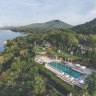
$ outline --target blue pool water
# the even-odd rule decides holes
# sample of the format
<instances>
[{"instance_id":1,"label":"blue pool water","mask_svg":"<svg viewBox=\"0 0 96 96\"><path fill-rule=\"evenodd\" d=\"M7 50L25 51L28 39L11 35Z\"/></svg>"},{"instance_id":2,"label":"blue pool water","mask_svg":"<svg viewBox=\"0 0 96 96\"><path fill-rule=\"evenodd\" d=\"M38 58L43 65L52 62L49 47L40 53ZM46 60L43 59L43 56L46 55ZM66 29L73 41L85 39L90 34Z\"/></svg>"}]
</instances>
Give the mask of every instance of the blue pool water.
<instances>
[{"instance_id":1,"label":"blue pool water","mask_svg":"<svg viewBox=\"0 0 96 96\"><path fill-rule=\"evenodd\" d=\"M53 67L58 69L63 72L75 78L78 78L82 76L83 74L74 70L70 67L67 66L66 63L62 62L49 62L51 63L47 63L52 66L53 66Z\"/></svg>"}]
</instances>

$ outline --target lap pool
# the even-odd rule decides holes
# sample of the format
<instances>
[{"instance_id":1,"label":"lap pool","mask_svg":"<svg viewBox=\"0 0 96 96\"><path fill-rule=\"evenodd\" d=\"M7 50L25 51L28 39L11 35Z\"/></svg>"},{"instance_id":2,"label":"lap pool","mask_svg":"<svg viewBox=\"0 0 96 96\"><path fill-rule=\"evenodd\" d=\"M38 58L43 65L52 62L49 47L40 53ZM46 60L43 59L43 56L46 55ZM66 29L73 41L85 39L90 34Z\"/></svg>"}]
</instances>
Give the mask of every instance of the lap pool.
<instances>
[{"instance_id":1,"label":"lap pool","mask_svg":"<svg viewBox=\"0 0 96 96\"><path fill-rule=\"evenodd\" d=\"M79 77L83 76L83 74L74 70L70 67L65 64L67 63L61 62L52 62L48 63L48 64L57 69L58 69L63 72L75 78L79 78Z\"/></svg>"}]
</instances>

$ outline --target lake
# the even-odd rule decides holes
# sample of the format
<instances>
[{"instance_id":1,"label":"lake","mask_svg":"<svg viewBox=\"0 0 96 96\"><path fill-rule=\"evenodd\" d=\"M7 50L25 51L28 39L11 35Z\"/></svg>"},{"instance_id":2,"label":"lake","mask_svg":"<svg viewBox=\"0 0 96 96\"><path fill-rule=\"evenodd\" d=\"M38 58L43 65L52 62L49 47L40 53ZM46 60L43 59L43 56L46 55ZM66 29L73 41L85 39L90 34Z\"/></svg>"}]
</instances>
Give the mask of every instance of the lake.
<instances>
[{"instance_id":1,"label":"lake","mask_svg":"<svg viewBox=\"0 0 96 96\"><path fill-rule=\"evenodd\" d=\"M11 39L11 40L19 36L25 36L25 34L17 32L15 32L8 30L0 30L0 52L1 52L5 49L4 46L4 41L9 40L7 39Z\"/></svg>"}]
</instances>

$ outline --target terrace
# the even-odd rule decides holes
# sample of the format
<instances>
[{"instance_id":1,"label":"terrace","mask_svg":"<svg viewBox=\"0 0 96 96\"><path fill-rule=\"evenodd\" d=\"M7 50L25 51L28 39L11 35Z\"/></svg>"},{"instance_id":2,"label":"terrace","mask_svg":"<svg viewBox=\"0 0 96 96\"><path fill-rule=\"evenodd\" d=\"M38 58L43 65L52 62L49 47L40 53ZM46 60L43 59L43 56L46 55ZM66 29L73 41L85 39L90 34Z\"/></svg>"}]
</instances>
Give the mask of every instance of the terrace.
<instances>
[{"instance_id":1,"label":"terrace","mask_svg":"<svg viewBox=\"0 0 96 96\"><path fill-rule=\"evenodd\" d=\"M34 50L36 53L36 54L43 53L43 52L48 53L54 56L55 57L57 57L55 58L59 60L62 59L64 61L69 62L82 64L83 61L83 65L88 66L89 66L90 58L87 58L83 56L80 56L74 55L70 53L65 52L61 50L59 50L55 48L52 50L46 49L42 47L38 46L36 46L35 45Z\"/></svg>"},{"instance_id":2,"label":"terrace","mask_svg":"<svg viewBox=\"0 0 96 96\"><path fill-rule=\"evenodd\" d=\"M44 48L39 46L35 46L34 49L34 50L37 54L38 53L42 52L40 53L44 52L49 53L49 54L58 56L66 58L65 57L67 58L78 59L84 59L83 57L77 56L72 55L63 51L60 51L60 52L56 49L51 50L47 49ZM88 58L84 58L86 59Z\"/></svg>"}]
</instances>

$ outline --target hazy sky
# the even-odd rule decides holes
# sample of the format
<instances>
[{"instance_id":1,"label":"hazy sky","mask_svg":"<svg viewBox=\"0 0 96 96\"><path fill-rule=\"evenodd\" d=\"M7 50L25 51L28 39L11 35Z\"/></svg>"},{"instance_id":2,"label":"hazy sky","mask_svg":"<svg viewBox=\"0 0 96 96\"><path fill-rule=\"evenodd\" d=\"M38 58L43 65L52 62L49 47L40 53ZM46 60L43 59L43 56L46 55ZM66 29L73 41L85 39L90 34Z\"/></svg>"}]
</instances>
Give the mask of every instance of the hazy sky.
<instances>
[{"instance_id":1,"label":"hazy sky","mask_svg":"<svg viewBox=\"0 0 96 96\"><path fill-rule=\"evenodd\" d=\"M96 0L0 0L0 26L9 25L25 25L33 23L40 23L48 21L55 19L58 19L70 24L75 25L81 24L87 21L89 21L96 17Z\"/></svg>"}]
</instances>

